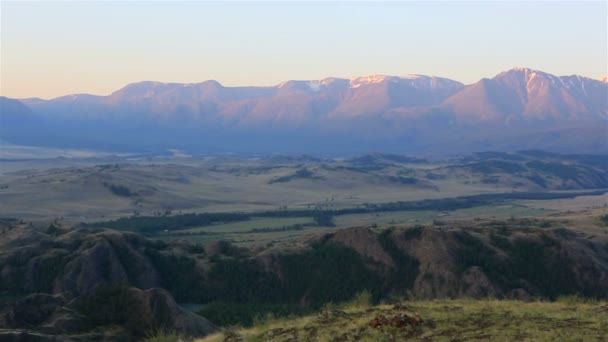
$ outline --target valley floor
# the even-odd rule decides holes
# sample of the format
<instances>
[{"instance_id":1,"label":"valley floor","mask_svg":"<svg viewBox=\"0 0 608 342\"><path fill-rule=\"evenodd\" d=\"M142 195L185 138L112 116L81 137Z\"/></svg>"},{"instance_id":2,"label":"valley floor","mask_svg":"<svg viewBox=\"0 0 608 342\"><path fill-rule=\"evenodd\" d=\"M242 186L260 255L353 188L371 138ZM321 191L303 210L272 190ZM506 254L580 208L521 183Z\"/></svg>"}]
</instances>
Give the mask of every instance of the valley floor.
<instances>
[{"instance_id":1,"label":"valley floor","mask_svg":"<svg viewBox=\"0 0 608 342\"><path fill-rule=\"evenodd\" d=\"M357 303L343 306L327 306L318 314L299 318L272 320L261 320L251 328L231 328L197 342L244 341L450 341L608 341L608 302L583 301L570 297L554 302L529 302L493 300L410 301L392 305L369 306Z\"/></svg>"}]
</instances>

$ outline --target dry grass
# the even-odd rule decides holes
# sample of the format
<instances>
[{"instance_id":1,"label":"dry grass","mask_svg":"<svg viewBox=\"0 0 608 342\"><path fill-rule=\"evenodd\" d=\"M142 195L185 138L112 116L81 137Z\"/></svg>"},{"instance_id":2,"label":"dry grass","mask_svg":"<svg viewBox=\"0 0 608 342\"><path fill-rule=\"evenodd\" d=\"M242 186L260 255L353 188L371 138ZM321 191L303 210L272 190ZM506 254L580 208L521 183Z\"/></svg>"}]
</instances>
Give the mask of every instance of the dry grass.
<instances>
[{"instance_id":1,"label":"dry grass","mask_svg":"<svg viewBox=\"0 0 608 342\"><path fill-rule=\"evenodd\" d=\"M401 306L385 305L370 307L357 301L344 306L326 308L317 315L291 319L280 319L261 322L252 328L246 329L232 328L226 333L215 334L199 341L206 342L232 341L242 337L244 341L402 341L406 340L419 341L606 341L608 337L608 302L583 301L576 297L571 297L554 303L542 302L525 303L516 301L482 300L420 301L403 302ZM382 315L388 318L400 315L413 315L417 312L424 322L416 327L409 326L402 328L387 326L372 328L369 322ZM229 336L236 339L225 338Z\"/></svg>"},{"instance_id":2,"label":"dry grass","mask_svg":"<svg viewBox=\"0 0 608 342\"><path fill-rule=\"evenodd\" d=\"M383 170L373 174L343 170L327 171L310 164L310 169L323 179L298 179L285 183L268 184L272 179L292 173L301 166L285 166L260 170L261 166L241 159L236 164L198 165L152 164L121 164L118 169L79 165L74 167L52 169L50 165L32 165L41 169L8 173L0 172L0 184L7 187L0 189L0 202L6 203L0 210L0 216L18 217L27 219L65 217L77 222L108 219L132 214L135 210L147 215L168 209L199 212L272 210L284 205L292 209L320 205L332 208L351 207L364 203L379 203L392 201L447 197L512 191L510 187L499 187L480 184L465 184L459 179L435 180L438 191L432 188L382 182ZM103 182L124 185L140 195L136 197L126 198L114 195L103 186ZM67 166L58 162L57 167Z\"/></svg>"}]
</instances>

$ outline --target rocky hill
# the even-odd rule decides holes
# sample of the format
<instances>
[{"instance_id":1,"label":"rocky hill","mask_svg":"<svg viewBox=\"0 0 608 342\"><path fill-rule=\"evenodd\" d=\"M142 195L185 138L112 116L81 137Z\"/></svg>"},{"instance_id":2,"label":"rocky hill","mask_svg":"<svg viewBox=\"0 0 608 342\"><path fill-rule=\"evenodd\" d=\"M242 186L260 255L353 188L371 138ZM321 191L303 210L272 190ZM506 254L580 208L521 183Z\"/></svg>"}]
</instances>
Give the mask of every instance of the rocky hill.
<instances>
[{"instance_id":1,"label":"rocky hill","mask_svg":"<svg viewBox=\"0 0 608 342\"><path fill-rule=\"evenodd\" d=\"M40 341L55 341L52 336L61 336L66 341L128 341L143 337L155 328L176 331L185 336L203 336L217 329L211 322L180 307L170 293L160 287L160 275L155 264L144 255L147 248L158 249L154 243L134 234L99 230L79 229L57 236L57 232L43 233L28 227L14 227L5 225L2 229L0 261L1 276L0 281L1 306L0 313L0 329L0 338L17 340L38 337Z\"/></svg>"},{"instance_id":2,"label":"rocky hill","mask_svg":"<svg viewBox=\"0 0 608 342\"><path fill-rule=\"evenodd\" d=\"M452 223L429 227L420 226L395 229L350 228L305 238L290 244L252 249L238 248L227 242L218 242L205 246L177 241L169 244L146 239L136 234L81 226L68 232L55 228L44 233L17 223L3 223L0 245L0 291L2 302L0 317L1 336L29 333L61 335L67 340L112 340L140 338L153 329L165 328L184 335L203 336L216 330L213 323L180 307L176 302L208 304L245 304L253 307L273 304L301 308L318 308L327 303L347 301L362 291L368 291L374 301L391 297L440 298L506 298L528 300L536 298L553 299L563 295L578 294L589 297L605 298L608 291L608 245L561 227L542 227L542 222L531 219L509 221ZM221 325L228 323L211 310L204 308L198 313Z\"/></svg>"}]
</instances>

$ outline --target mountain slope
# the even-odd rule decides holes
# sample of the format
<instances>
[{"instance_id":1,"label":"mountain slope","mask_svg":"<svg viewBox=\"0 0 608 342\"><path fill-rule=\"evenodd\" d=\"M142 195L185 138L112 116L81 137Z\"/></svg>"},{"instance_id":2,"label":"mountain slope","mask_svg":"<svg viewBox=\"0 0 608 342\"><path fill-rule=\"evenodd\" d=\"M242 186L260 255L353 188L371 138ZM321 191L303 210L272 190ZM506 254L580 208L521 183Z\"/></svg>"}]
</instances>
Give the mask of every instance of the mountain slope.
<instances>
[{"instance_id":1,"label":"mountain slope","mask_svg":"<svg viewBox=\"0 0 608 342\"><path fill-rule=\"evenodd\" d=\"M445 78L416 75L394 76L378 75L348 79L332 78L309 81L287 81L273 87L225 87L216 81L188 84L152 82L148 81L131 84L107 96L70 95L50 100L24 99L19 106L15 100L3 99L14 104L2 107L0 117L5 123L0 130L0 138L14 143L49 146L153 150L177 148L206 153L225 152L254 153L308 153L345 154L377 151L407 153L464 153L492 148L497 150L540 148L561 152L598 152L608 150L608 83L579 76L556 76L540 71L523 68L516 68L467 86ZM25 121L14 121L24 111L29 113ZM578 137L574 143L568 137L573 134Z\"/></svg>"},{"instance_id":2,"label":"mountain slope","mask_svg":"<svg viewBox=\"0 0 608 342\"><path fill-rule=\"evenodd\" d=\"M608 118L608 89L602 82L579 76L563 76L559 77L539 71L523 68L517 68L502 73L491 79L484 79L470 86L446 100L443 105L453 110L457 115L483 119L514 120L536 120L549 119L566 121L571 120L604 119Z\"/></svg>"}]
</instances>

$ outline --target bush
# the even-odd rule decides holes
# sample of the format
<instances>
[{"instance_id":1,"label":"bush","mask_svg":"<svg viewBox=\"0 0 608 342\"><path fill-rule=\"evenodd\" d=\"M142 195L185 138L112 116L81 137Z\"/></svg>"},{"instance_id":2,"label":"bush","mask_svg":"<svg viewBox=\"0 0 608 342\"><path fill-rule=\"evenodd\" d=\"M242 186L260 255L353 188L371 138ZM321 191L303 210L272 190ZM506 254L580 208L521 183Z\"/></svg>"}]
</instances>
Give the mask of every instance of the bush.
<instances>
[{"instance_id":1,"label":"bush","mask_svg":"<svg viewBox=\"0 0 608 342\"><path fill-rule=\"evenodd\" d=\"M402 235L405 240L408 240L419 239L422 234L424 230L424 226L420 225L417 225L404 231Z\"/></svg>"},{"instance_id":2,"label":"bush","mask_svg":"<svg viewBox=\"0 0 608 342\"><path fill-rule=\"evenodd\" d=\"M347 305L354 308L362 309L370 307L373 304L371 292L366 289L356 294L353 298Z\"/></svg>"},{"instance_id":3,"label":"bush","mask_svg":"<svg viewBox=\"0 0 608 342\"><path fill-rule=\"evenodd\" d=\"M133 193L130 189L125 186L106 183L104 183L104 186L109 189L112 193L118 196L127 197L131 197L136 195L138 194Z\"/></svg>"},{"instance_id":4,"label":"bush","mask_svg":"<svg viewBox=\"0 0 608 342\"><path fill-rule=\"evenodd\" d=\"M382 279L367 267L362 256L352 249L341 244L333 242L320 242L312 246L312 250L300 254L284 255L279 257L285 283L284 289L286 299L298 303L305 297L307 303L312 307L329 302L342 302L350 299L359 292L366 289L372 290L375 296L381 294Z\"/></svg>"},{"instance_id":5,"label":"bush","mask_svg":"<svg viewBox=\"0 0 608 342\"><path fill-rule=\"evenodd\" d=\"M489 236L491 244L503 250L508 250L512 247L510 242L509 239L501 235L491 232Z\"/></svg>"},{"instance_id":6,"label":"bush","mask_svg":"<svg viewBox=\"0 0 608 342\"><path fill-rule=\"evenodd\" d=\"M158 330L151 331L153 332L147 334L144 340L146 342L181 342L182 340L179 335L175 332L171 331L167 331L162 329L158 329Z\"/></svg>"},{"instance_id":7,"label":"bush","mask_svg":"<svg viewBox=\"0 0 608 342\"><path fill-rule=\"evenodd\" d=\"M378 239L383 248L390 256L395 264L395 267L389 271L385 281L383 292L385 292L391 289L397 289L400 291L410 290L413 286L416 278L419 272L419 261L415 258L407 254L399 249L392 238L393 229L386 229L379 234ZM418 231L422 232L423 229L412 228L414 232Z\"/></svg>"},{"instance_id":8,"label":"bush","mask_svg":"<svg viewBox=\"0 0 608 342\"><path fill-rule=\"evenodd\" d=\"M239 325L249 327L264 320L264 317L274 318L308 314L312 311L290 304L279 304L256 302L239 303L229 302L213 302L204 306L204 308L198 311L197 314L206 318L215 324L223 327Z\"/></svg>"},{"instance_id":9,"label":"bush","mask_svg":"<svg viewBox=\"0 0 608 342\"><path fill-rule=\"evenodd\" d=\"M95 291L79 298L76 304L78 310L88 317L89 321L93 326L112 325L122 325L135 337L143 337L155 327L163 328L163 324L167 322L169 318L169 310L163 302L157 303L159 312L163 314L158 317L156 322L152 322L149 317L142 315L146 310L133 294L130 288L125 284L112 284L98 287Z\"/></svg>"},{"instance_id":10,"label":"bush","mask_svg":"<svg viewBox=\"0 0 608 342\"><path fill-rule=\"evenodd\" d=\"M581 296L582 295L576 294L570 295L560 296L557 298L557 302L569 305L587 304L597 302L595 301L597 300L586 297Z\"/></svg>"},{"instance_id":11,"label":"bush","mask_svg":"<svg viewBox=\"0 0 608 342\"><path fill-rule=\"evenodd\" d=\"M316 212L313 216L313 219L318 226L325 227L335 227L335 223L333 221L333 217L330 212L318 210L320 211Z\"/></svg>"},{"instance_id":12,"label":"bush","mask_svg":"<svg viewBox=\"0 0 608 342\"><path fill-rule=\"evenodd\" d=\"M194 258L184 255L173 253L164 253L151 248L145 248L144 252L156 267L161 277L161 283L162 287L170 291L177 301L184 302L194 302L202 300L206 294L203 286L205 279L202 273L196 266L196 262Z\"/></svg>"},{"instance_id":13,"label":"bush","mask_svg":"<svg viewBox=\"0 0 608 342\"><path fill-rule=\"evenodd\" d=\"M53 223L51 223L47 229L45 233L54 237L58 236L61 232L59 228Z\"/></svg>"}]
</instances>

